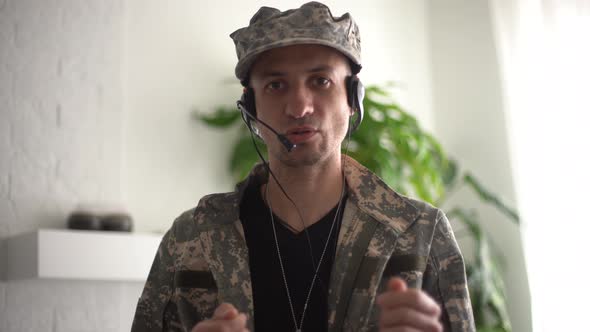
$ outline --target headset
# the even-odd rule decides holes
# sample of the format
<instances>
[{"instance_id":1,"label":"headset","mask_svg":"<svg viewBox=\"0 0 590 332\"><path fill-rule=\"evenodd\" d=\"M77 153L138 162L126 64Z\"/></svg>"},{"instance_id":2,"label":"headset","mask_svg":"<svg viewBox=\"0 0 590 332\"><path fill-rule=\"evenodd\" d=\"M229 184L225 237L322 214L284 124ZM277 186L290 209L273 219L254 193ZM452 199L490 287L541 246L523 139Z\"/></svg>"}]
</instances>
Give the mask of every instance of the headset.
<instances>
[{"instance_id":1,"label":"headset","mask_svg":"<svg viewBox=\"0 0 590 332\"><path fill-rule=\"evenodd\" d=\"M250 87L245 87L242 96L237 102L237 106L241 113L243 120L250 131L260 138L260 132L254 123L259 123L266 127L273 132L281 143L289 152L296 147L285 135L278 132L269 125L258 119L255 104L254 90ZM345 81L347 94L347 101L349 106L353 108L353 112L357 114L356 117L348 129L348 135L357 130L361 123L364 115L363 101L365 94L365 90L364 86L356 74L351 76L347 76Z\"/></svg>"}]
</instances>

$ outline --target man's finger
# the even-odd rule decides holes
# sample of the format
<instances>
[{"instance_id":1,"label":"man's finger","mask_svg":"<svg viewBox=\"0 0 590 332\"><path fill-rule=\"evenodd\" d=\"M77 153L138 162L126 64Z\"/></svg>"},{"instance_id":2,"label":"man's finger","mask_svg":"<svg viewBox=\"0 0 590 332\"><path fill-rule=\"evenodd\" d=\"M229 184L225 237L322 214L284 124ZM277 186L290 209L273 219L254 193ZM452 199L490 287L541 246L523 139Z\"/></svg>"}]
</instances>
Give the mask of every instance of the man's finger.
<instances>
[{"instance_id":1,"label":"man's finger","mask_svg":"<svg viewBox=\"0 0 590 332\"><path fill-rule=\"evenodd\" d=\"M417 311L411 308L398 308L394 309L381 311L379 319L379 325L381 330L389 328L399 327L414 328L420 331L437 332L442 332L442 326L439 321L437 316Z\"/></svg>"},{"instance_id":2,"label":"man's finger","mask_svg":"<svg viewBox=\"0 0 590 332\"><path fill-rule=\"evenodd\" d=\"M429 296L423 291L415 289L408 289L407 291L401 292L388 291L379 295L376 303L383 309L390 309L404 307L408 307L418 311L435 315L439 317L441 310L438 304Z\"/></svg>"},{"instance_id":3,"label":"man's finger","mask_svg":"<svg viewBox=\"0 0 590 332\"><path fill-rule=\"evenodd\" d=\"M220 331L245 332L249 331L246 327L247 318L244 313L240 313L232 319L222 319L220 318L208 320L203 321L199 323L193 328L191 332Z\"/></svg>"},{"instance_id":4,"label":"man's finger","mask_svg":"<svg viewBox=\"0 0 590 332\"><path fill-rule=\"evenodd\" d=\"M213 315L212 319L232 319L238 316L239 312L238 311L232 304L228 303L221 303L216 309Z\"/></svg>"},{"instance_id":5,"label":"man's finger","mask_svg":"<svg viewBox=\"0 0 590 332\"><path fill-rule=\"evenodd\" d=\"M398 277L394 277L389 279L388 284L388 290L391 290L397 292L401 292L407 290L407 285L404 280Z\"/></svg>"},{"instance_id":6,"label":"man's finger","mask_svg":"<svg viewBox=\"0 0 590 332\"><path fill-rule=\"evenodd\" d=\"M394 327L392 328L388 328L380 329L380 332L423 332L419 330L409 327Z\"/></svg>"},{"instance_id":7,"label":"man's finger","mask_svg":"<svg viewBox=\"0 0 590 332\"><path fill-rule=\"evenodd\" d=\"M243 331L243 329L246 329L247 316L243 313L239 313L235 318L230 321L229 322L230 329L233 331Z\"/></svg>"}]
</instances>

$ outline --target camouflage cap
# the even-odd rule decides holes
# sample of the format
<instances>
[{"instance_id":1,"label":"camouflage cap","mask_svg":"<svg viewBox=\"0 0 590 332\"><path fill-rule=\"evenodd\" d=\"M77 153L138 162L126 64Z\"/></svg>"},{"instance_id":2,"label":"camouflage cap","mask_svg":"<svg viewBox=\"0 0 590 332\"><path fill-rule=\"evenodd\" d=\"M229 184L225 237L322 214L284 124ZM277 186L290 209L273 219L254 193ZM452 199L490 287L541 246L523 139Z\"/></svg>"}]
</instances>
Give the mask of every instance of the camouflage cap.
<instances>
[{"instance_id":1,"label":"camouflage cap","mask_svg":"<svg viewBox=\"0 0 590 332\"><path fill-rule=\"evenodd\" d=\"M357 66L356 71L360 70L361 64L361 53L359 29L352 17L347 13L339 17L334 17L327 6L318 2L309 2L297 9L293 9L282 12L276 8L266 7L261 7L251 19L248 26L235 31L230 36L234 41L238 58L238 62L235 69L235 74L242 82L247 78L250 67L259 54L270 49L298 44L317 44L331 47L341 52L351 60Z\"/></svg>"}]
</instances>

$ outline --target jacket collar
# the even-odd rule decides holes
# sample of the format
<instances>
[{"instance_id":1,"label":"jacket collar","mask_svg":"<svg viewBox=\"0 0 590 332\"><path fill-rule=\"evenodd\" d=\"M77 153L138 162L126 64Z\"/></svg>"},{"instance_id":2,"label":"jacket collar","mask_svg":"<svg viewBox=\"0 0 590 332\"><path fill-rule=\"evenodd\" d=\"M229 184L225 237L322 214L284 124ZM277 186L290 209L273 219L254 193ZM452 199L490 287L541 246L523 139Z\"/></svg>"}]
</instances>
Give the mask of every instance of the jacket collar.
<instances>
[{"instance_id":1,"label":"jacket collar","mask_svg":"<svg viewBox=\"0 0 590 332\"><path fill-rule=\"evenodd\" d=\"M349 194L349 198L355 201L361 211L371 216L377 221L390 227L398 234L403 233L419 216L418 210L409 199L399 194L390 188L379 177L347 155L343 155L343 166ZM218 224L223 222L232 223L239 219L239 206L246 188L250 183L266 183L268 179L268 174L263 164L257 164L245 180L237 184L235 192L212 196L207 200L209 208L227 216L229 218L203 218L196 221L206 223L210 220ZM209 225L198 225L205 227Z\"/></svg>"},{"instance_id":2,"label":"jacket collar","mask_svg":"<svg viewBox=\"0 0 590 332\"><path fill-rule=\"evenodd\" d=\"M343 166L350 194L356 199L358 207L361 211L371 216L377 221L391 227L398 234L402 233L418 218L419 214L418 209L413 205L409 199L399 194L393 190L376 175L365 167L349 156L343 155Z\"/></svg>"},{"instance_id":3,"label":"jacket collar","mask_svg":"<svg viewBox=\"0 0 590 332\"><path fill-rule=\"evenodd\" d=\"M418 209L413 205L409 199L401 195L393 190L376 175L365 167L349 156L343 154L342 159L349 197L357 202L358 208L363 212L369 215L379 222L391 227L398 234L404 232L410 224L418 218L419 214ZM257 164L252 170L247 178L236 186L236 195L234 203L238 204L241 202L245 189L249 184L254 183L260 184L268 182L268 174L263 164Z\"/></svg>"}]
</instances>

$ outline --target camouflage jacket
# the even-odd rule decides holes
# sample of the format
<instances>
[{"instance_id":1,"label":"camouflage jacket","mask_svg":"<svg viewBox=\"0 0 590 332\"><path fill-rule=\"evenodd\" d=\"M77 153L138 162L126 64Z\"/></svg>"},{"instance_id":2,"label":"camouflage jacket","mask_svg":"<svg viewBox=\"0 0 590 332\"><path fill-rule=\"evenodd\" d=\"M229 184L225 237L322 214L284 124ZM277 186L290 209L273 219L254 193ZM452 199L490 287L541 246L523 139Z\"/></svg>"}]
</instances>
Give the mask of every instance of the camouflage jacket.
<instances>
[{"instance_id":1,"label":"camouflage jacket","mask_svg":"<svg viewBox=\"0 0 590 332\"><path fill-rule=\"evenodd\" d=\"M352 159L346 157L344 165L349 194L343 217L336 255L332 269L328 297L329 331L376 331L378 311L374 302L376 295L382 292L390 276L397 275L406 280L410 287L421 288L437 301L443 309L442 320L446 331L475 331L474 323L467 286L463 260L448 221L441 211L425 203L404 197L391 190L383 181ZM248 315L248 328L253 332L253 300L247 247L239 215L239 202L248 181L239 185L236 192L209 195L201 199L197 207L182 214L163 238L137 306L132 331L189 331L199 321L210 318L215 308L222 302L227 302ZM256 167L250 177L264 176L262 167Z\"/></svg>"}]
</instances>

